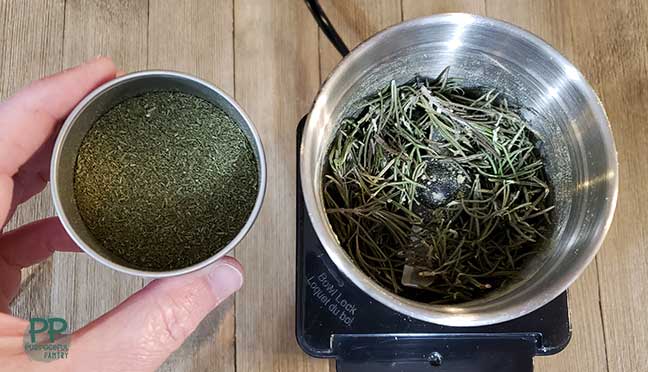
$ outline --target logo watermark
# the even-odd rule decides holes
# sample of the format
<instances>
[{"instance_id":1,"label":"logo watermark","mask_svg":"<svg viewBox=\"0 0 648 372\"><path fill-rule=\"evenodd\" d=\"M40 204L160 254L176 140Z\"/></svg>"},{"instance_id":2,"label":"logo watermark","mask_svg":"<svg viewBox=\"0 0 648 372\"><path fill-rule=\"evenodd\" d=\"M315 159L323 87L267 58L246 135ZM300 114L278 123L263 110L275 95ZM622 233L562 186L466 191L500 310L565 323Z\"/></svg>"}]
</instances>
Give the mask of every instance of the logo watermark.
<instances>
[{"instance_id":1,"label":"logo watermark","mask_svg":"<svg viewBox=\"0 0 648 372\"><path fill-rule=\"evenodd\" d=\"M60 359L67 359L69 351L71 339L71 335L63 333L68 329L67 321L61 318L52 317L46 318L32 317L29 321L29 326L25 333L23 341L24 349L30 360L48 362Z\"/></svg>"}]
</instances>

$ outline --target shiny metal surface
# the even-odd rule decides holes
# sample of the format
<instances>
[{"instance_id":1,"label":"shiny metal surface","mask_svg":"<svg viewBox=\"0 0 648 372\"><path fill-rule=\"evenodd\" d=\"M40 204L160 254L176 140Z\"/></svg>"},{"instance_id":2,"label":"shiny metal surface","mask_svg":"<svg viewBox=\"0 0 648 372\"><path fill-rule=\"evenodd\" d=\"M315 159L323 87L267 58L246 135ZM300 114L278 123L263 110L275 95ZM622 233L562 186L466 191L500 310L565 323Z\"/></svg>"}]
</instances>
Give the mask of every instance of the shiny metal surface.
<instances>
[{"instance_id":1,"label":"shiny metal surface","mask_svg":"<svg viewBox=\"0 0 648 372\"><path fill-rule=\"evenodd\" d=\"M617 198L618 182L617 156L610 127L602 105L593 90L578 70L559 53L537 37L508 23L466 14L442 14L402 23L379 33L356 48L338 65L319 92L306 124L301 145L301 180L308 213L320 240L337 267L359 287L378 301L404 314L426 321L452 326L475 326L498 323L522 316L540 307L559 295L580 275L595 256L611 223ZM451 66L451 76L464 78L466 86L493 87L505 92L509 100L522 107L523 115L542 140L547 170L555 191L557 227L543 254L530 263L518 283L482 299L456 305L430 305L402 298L382 288L357 268L339 244L327 220L321 193L322 174L328 145L340 119L355 112L354 102L372 93L393 79L400 84L417 75L436 77L445 66Z\"/></svg>"},{"instance_id":2,"label":"shiny metal surface","mask_svg":"<svg viewBox=\"0 0 648 372\"><path fill-rule=\"evenodd\" d=\"M219 89L208 83L195 77L171 71L144 71L126 75L111 81L96 89L80 102L68 117L62 127L54 147L51 166L51 188L55 209L66 230L79 247L99 262L116 270L130 274L148 277L165 277L179 275L194 271L213 263L233 249L242 239L252 226L261 208L266 186L266 163L262 144L254 126L242 109L234 100ZM175 90L200 97L223 109L242 129L250 141L258 163L258 192L255 204L251 213L242 229L229 244L207 260L188 267L171 271L147 271L134 268L102 247L92 236L82 221L75 202L73 188L74 171L78 150L85 135L97 118L118 103L127 98L156 90Z\"/></svg>"}]
</instances>

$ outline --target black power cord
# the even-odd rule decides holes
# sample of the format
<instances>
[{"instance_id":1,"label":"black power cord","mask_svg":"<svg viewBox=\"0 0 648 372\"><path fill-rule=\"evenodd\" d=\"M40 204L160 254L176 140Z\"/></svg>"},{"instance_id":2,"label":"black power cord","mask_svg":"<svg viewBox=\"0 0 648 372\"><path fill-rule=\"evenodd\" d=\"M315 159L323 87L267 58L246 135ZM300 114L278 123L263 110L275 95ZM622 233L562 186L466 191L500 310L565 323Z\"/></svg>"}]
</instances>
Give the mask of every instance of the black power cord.
<instances>
[{"instance_id":1,"label":"black power cord","mask_svg":"<svg viewBox=\"0 0 648 372\"><path fill-rule=\"evenodd\" d=\"M317 0L304 0L310 11L320 28L324 33L332 44L343 57L350 53L348 48L335 29L328 18Z\"/></svg>"}]
</instances>

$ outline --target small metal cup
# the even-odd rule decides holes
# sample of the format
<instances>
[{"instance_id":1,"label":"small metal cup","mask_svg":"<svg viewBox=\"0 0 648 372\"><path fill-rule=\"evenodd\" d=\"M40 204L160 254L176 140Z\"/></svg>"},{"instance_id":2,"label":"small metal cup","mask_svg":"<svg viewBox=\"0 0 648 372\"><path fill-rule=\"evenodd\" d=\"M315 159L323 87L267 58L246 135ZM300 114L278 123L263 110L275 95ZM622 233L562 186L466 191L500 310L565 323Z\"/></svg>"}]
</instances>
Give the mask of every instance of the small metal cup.
<instances>
[{"instance_id":1,"label":"small metal cup","mask_svg":"<svg viewBox=\"0 0 648 372\"><path fill-rule=\"evenodd\" d=\"M54 147L51 166L51 188L55 209L64 227L76 244L92 257L104 265L125 273L146 277L166 277L185 274L202 268L214 262L228 253L240 242L251 227L261 208L266 186L266 166L264 152L260 138L252 122L237 103L221 90L198 78L177 72L165 71L144 71L126 75L111 81L97 88L81 101L67 118L61 129ZM75 199L73 186L75 165L79 149L83 139L96 120L115 105L127 98L153 91L168 90L178 91L205 99L220 108L239 125L251 143L258 165L258 191L254 206L245 224L237 235L223 248L207 259L191 266L169 271L148 271L137 268L112 253L93 237L80 216Z\"/></svg>"}]
</instances>

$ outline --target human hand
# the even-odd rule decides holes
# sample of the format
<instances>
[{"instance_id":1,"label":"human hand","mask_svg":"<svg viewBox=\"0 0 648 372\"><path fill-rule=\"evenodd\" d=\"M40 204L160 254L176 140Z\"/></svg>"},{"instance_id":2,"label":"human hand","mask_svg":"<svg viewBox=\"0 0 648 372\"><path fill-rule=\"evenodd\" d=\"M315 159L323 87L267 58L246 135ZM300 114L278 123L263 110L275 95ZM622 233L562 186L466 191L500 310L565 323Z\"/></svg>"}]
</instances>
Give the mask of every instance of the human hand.
<instances>
[{"instance_id":1,"label":"human hand","mask_svg":"<svg viewBox=\"0 0 648 372\"><path fill-rule=\"evenodd\" d=\"M21 269L47 259L54 251L79 252L78 248L68 236L57 218L47 218L0 235L0 337L0 369L15 371L151 371L157 368L193 331L205 316L242 285L242 268L234 258L227 257L206 268L184 276L155 280L115 308L73 334L67 359L61 359L47 363L31 361L24 350L23 337L29 322L9 315L9 304L19 290ZM44 189L49 179L50 158L54 141L61 123L79 101L96 87L114 78L117 71L112 61L106 57L94 59L84 64L33 83L0 105L0 226L4 227L18 205Z\"/></svg>"}]
</instances>

